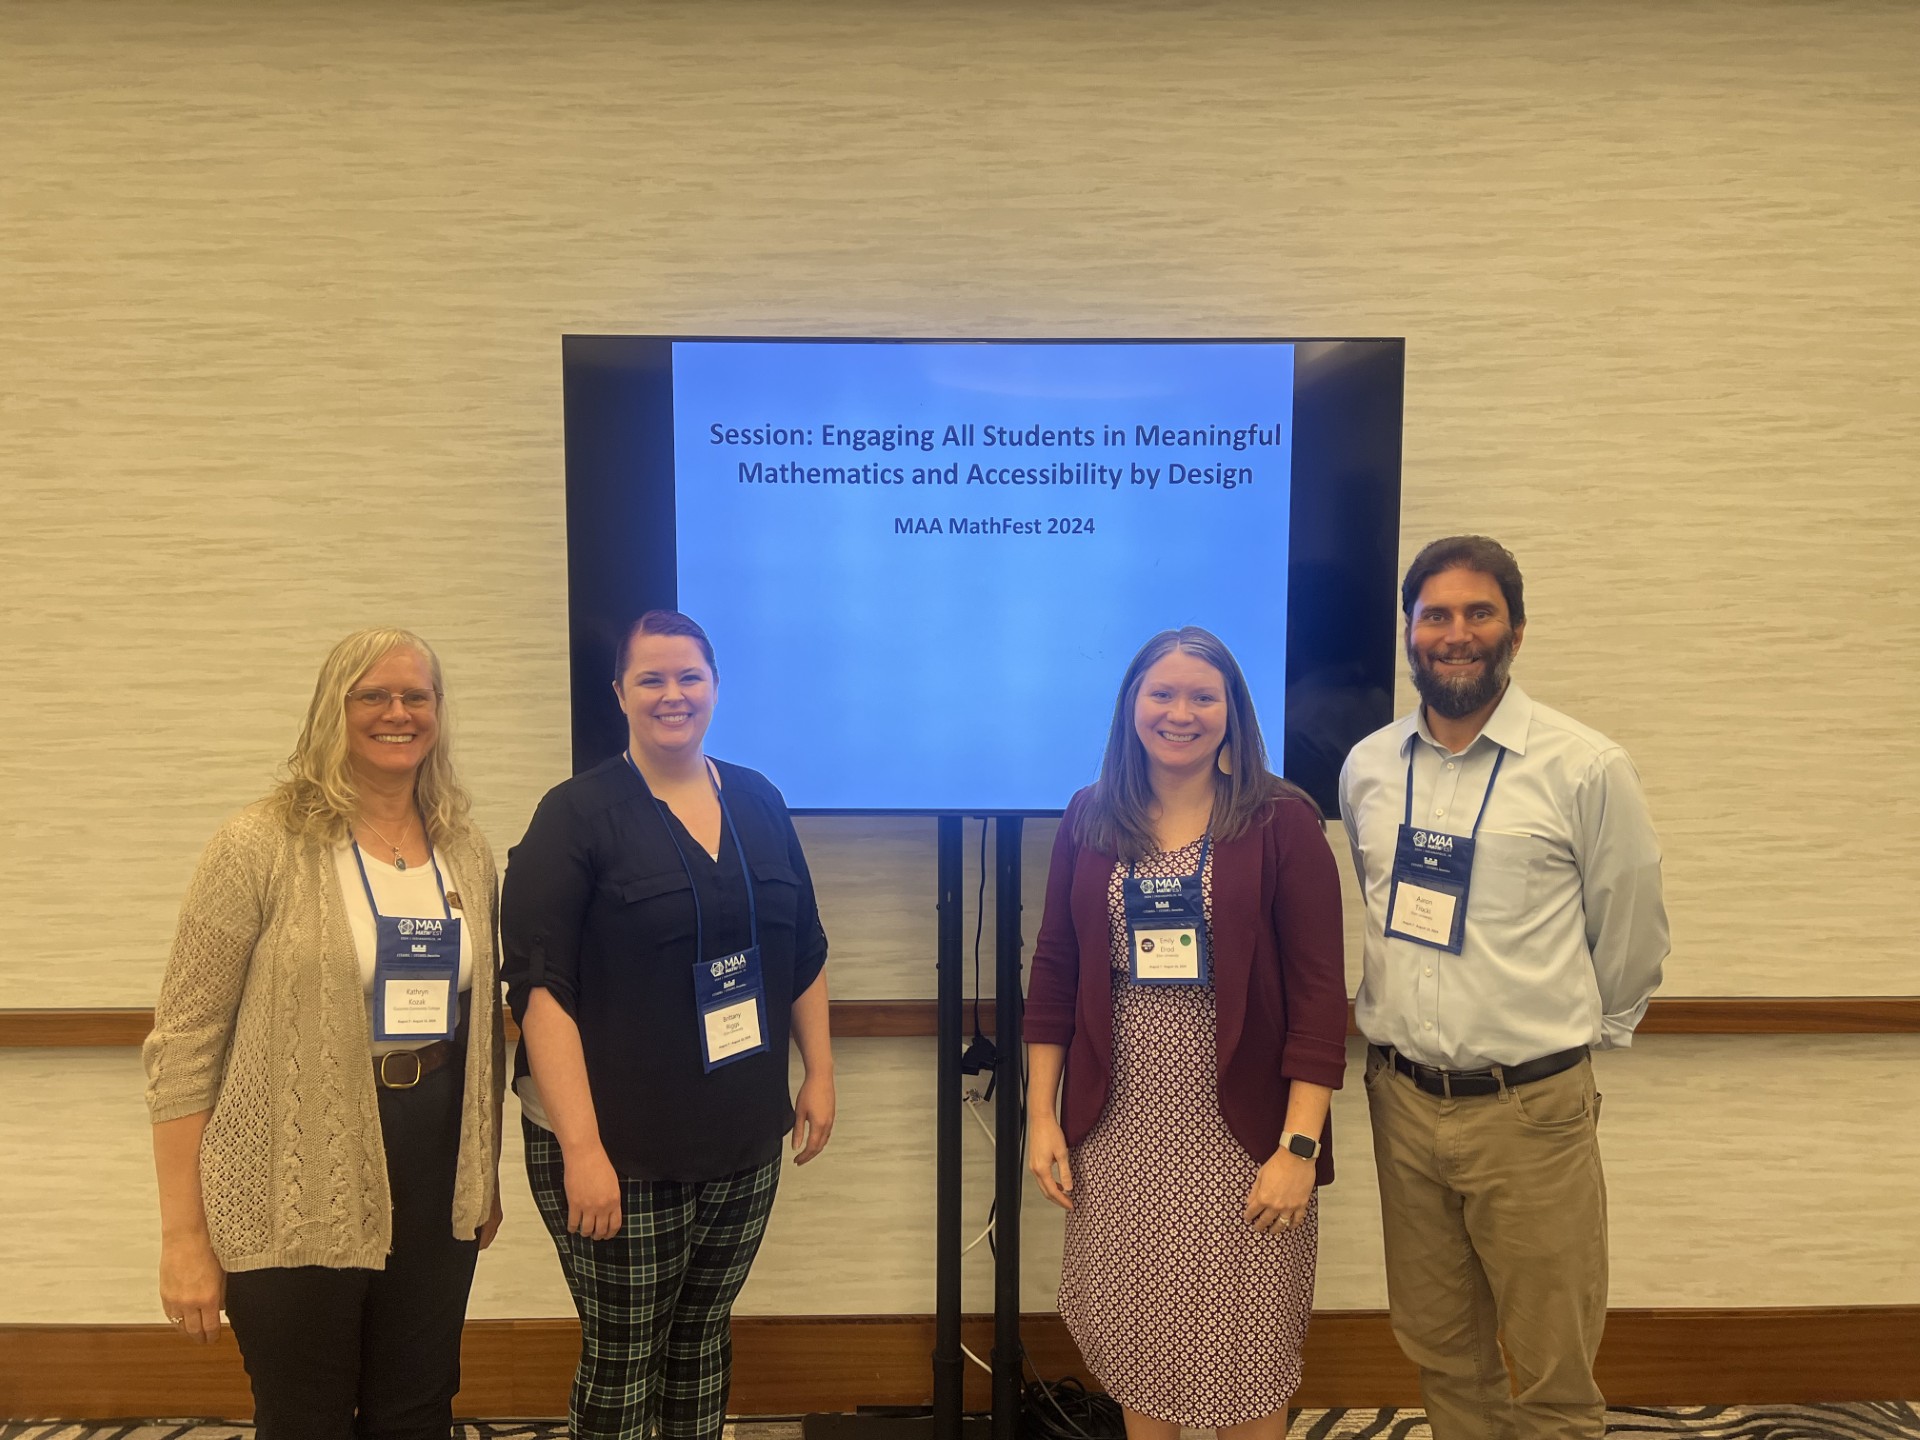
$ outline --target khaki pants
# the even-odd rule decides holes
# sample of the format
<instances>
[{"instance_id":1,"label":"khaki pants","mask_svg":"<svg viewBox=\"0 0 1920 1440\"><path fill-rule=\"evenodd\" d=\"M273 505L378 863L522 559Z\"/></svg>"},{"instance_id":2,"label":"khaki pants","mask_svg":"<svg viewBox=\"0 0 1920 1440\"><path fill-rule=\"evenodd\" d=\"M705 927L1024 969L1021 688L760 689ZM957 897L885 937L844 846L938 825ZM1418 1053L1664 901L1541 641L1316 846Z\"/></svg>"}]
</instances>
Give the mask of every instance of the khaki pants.
<instances>
[{"instance_id":1,"label":"khaki pants","mask_svg":"<svg viewBox=\"0 0 1920 1440\"><path fill-rule=\"evenodd\" d=\"M1596 1440L1605 1434L1605 1402L1591 1375L1605 1320L1608 1280L1605 1190L1596 1135L1599 1105L1590 1062L1499 1095L1449 1099L1426 1094L1369 1050L1366 1074L1384 1224L1385 1256L1392 1324L1402 1350L1417 1366L1434 1440Z\"/></svg>"}]
</instances>

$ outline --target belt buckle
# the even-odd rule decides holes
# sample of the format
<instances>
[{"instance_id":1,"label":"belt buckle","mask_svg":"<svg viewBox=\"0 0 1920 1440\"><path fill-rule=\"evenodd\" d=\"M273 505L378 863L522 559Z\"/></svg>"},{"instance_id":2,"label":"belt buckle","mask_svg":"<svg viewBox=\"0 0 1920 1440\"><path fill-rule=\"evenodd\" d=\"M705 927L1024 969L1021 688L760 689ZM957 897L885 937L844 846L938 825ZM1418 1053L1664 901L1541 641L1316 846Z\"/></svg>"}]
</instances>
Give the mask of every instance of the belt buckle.
<instances>
[{"instance_id":1,"label":"belt buckle","mask_svg":"<svg viewBox=\"0 0 1920 1440\"><path fill-rule=\"evenodd\" d=\"M385 1052L379 1058L377 1069L380 1082L386 1089L405 1090L413 1088L419 1083L424 1072L418 1052L414 1050ZM390 1078L387 1066L389 1061L403 1056L413 1061L413 1074L403 1083Z\"/></svg>"}]
</instances>

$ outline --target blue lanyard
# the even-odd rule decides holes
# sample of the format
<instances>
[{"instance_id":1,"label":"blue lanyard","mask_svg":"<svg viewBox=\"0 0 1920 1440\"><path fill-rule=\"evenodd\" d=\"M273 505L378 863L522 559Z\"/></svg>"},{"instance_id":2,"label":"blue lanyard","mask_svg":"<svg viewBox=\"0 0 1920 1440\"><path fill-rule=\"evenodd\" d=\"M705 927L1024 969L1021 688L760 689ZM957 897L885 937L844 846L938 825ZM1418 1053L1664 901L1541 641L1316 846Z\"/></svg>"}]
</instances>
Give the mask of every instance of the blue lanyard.
<instances>
[{"instance_id":1,"label":"blue lanyard","mask_svg":"<svg viewBox=\"0 0 1920 1440\"><path fill-rule=\"evenodd\" d=\"M686 853L676 834L672 814L647 785L629 751L623 751L623 758L649 795L661 817L688 879L692 893L696 925L696 961L705 961L703 918L698 886ZM707 771L709 782L723 815L724 827L731 835L740 864L748 898L750 933L750 948L757 948L757 910L750 870L744 850L723 793L709 767Z\"/></svg>"},{"instance_id":2,"label":"blue lanyard","mask_svg":"<svg viewBox=\"0 0 1920 1440\"><path fill-rule=\"evenodd\" d=\"M1482 821L1507 752L1504 746L1497 746L1498 754L1489 779L1483 801L1468 838L1475 837ZM1409 749L1407 768L1405 826L1412 829L1414 761L1420 742L1416 734Z\"/></svg>"},{"instance_id":3,"label":"blue lanyard","mask_svg":"<svg viewBox=\"0 0 1920 1440\"><path fill-rule=\"evenodd\" d=\"M353 847L356 862L370 908L377 919L384 918L376 903L358 843L354 840ZM432 844L428 841L429 858L442 901L444 918L451 919L451 911L443 878L439 869Z\"/></svg>"},{"instance_id":4,"label":"blue lanyard","mask_svg":"<svg viewBox=\"0 0 1920 1440\"><path fill-rule=\"evenodd\" d=\"M1208 856L1211 842L1211 834L1210 829L1203 835L1202 848L1197 869L1189 876L1182 876L1183 879L1204 876ZM1130 861L1127 878L1130 882L1135 878L1138 860Z\"/></svg>"}]
</instances>

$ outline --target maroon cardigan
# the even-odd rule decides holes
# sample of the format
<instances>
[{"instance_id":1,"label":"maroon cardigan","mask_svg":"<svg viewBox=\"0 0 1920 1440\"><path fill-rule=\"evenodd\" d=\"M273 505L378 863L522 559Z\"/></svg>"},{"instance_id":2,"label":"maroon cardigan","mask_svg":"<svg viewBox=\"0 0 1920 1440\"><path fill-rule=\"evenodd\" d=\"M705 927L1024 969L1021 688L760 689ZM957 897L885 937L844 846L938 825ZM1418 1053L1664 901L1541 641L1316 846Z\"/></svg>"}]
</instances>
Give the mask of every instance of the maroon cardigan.
<instances>
[{"instance_id":1,"label":"maroon cardigan","mask_svg":"<svg viewBox=\"0 0 1920 1440\"><path fill-rule=\"evenodd\" d=\"M1214 845L1210 940L1216 1011L1218 1086L1221 1110L1230 1132L1257 1162L1273 1155L1284 1127L1291 1079L1340 1088L1346 1057L1347 1006L1341 900L1335 863L1316 811L1300 797L1277 800L1260 823L1234 840ZM1071 800L1053 846L1042 924L1034 953L1024 1023L1026 1041L1067 1047L1063 1128L1069 1145L1078 1145L1096 1124L1108 1100L1113 1055L1109 886L1115 855L1081 847L1074 834L1090 793L1084 789ZM1317 1165L1317 1184L1330 1184L1333 1174L1330 1121Z\"/></svg>"}]
</instances>

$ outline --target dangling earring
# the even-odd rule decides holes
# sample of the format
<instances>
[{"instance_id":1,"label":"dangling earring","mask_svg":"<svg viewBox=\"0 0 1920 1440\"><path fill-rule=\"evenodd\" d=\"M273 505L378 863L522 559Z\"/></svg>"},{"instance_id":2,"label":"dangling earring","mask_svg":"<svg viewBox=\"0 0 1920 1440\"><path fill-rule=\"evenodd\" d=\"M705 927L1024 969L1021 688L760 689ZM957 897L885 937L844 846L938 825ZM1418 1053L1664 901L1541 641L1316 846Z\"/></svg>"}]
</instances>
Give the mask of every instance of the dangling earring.
<instances>
[{"instance_id":1,"label":"dangling earring","mask_svg":"<svg viewBox=\"0 0 1920 1440\"><path fill-rule=\"evenodd\" d=\"M1216 756L1216 767L1220 774L1229 776L1233 773L1229 746L1224 741Z\"/></svg>"}]
</instances>

